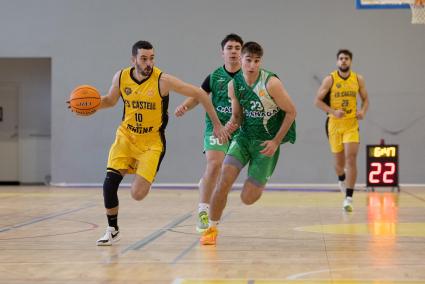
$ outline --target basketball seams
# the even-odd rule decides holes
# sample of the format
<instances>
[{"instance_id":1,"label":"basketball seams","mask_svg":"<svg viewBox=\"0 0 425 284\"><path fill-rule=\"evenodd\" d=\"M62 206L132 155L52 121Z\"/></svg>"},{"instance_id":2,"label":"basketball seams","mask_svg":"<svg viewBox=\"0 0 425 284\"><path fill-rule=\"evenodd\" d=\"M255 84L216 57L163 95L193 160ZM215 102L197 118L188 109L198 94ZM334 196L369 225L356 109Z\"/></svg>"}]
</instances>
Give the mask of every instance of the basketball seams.
<instances>
[{"instance_id":1,"label":"basketball seams","mask_svg":"<svg viewBox=\"0 0 425 284\"><path fill-rule=\"evenodd\" d=\"M96 88L89 85L80 85L74 89L71 93L69 103L72 110L76 113L80 115L90 115L96 112L99 107L101 103L101 97L99 92Z\"/></svg>"},{"instance_id":2,"label":"basketball seams","mask_svg":"<svg viewBox=\"0 0 425 284\"><path fill-rule=\"evenodd\" d=\"M78 101L86 101L87 98L77 98L79 99L74 99L70 100L70 104L73 109L84 110L88 110L96 108L100 105L100 100L99 98L96 105L96 102L93 102L93 105L91 105L83 107L78 105ZM72 103L74 102L75 104Z\"/></svg>"},{"instance_id":3,"label":"basketball seams","mask_svg":"<svg viewBox=\"0 0 425 284\"><path fill-rule=\"evenodd\" d=\"M75 110L88 111L94 109L95 109L100 105L100 101L98 104L89 108L81 108L73 106L72 108Z\"/></svg>"}]
</instances>

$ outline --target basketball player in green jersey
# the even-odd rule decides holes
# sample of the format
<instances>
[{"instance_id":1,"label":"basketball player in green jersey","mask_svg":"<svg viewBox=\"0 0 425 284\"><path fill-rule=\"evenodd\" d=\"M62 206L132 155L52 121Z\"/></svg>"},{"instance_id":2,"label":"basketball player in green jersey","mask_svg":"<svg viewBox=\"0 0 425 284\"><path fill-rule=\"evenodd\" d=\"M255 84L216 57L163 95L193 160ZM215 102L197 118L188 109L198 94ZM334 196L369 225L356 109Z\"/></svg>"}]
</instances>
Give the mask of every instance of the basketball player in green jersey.
<instances>
[{"instance_id":1,"label":"basketball player in green jersey","mask_svg":"<svg viewBox=\"0 0 425 284\"><path fill-rule=\"evenodd\" d=\"M118 214L119 204L117 192L120 184L125 174L135 174L131 189L131 195L135 200L140 201L146 197L154 180L166 150L165 137L165 130L168 120L168 103L169 93L173 91L183 95L196 98L204 107L211 118L214 126L214 135L224 141L228 139L226 130L221 123L208 96L200 89L162 71L154 65L155 57L153 46L148 41L137 41L132 48L132 65L117 72L113 78L111 86L107 95L101 97L100 109L108 108L115 106L119 99L123 99L124 107L124 113L122 121L117 130L115 141L110 149L106 176L103 187L104 202L108 223L107 231L96 243L100 246L109 246L118 241L120 237L118 222Z\"/></svg>"},{"instance_id":2,"label":"basketball player in green jersey","mask_svg":"<svg viewBox=\"0 0 425 284\"><path fill-rule=\"evenodd\" d=\"M348 212L353 211L352 201L353 193L357 175L357 165L356 163L360 140L358 120L363 119L368 109L369 102L364 77L351 70L352 54L349 50L343 49L338 51L337 56L337 65L338 69L334 71L325 78L317 92L315 100L315 105L328 114L326 129L331 150L334 156L334 166L340 189L345 195L343 203L343 209ZM359 94L362 102L359 111L357 108L357 94Z\"/></svg>"},{"instance_id":3,"label":"basketball player in green jersey","mask_svg":"<svg viewBox=\"0 0 425 284\"><path fill-rule=\"evenodd\" d=\"M224 60L224 66L219 67L206 78L201 87L206 93L210 93L211 99L221 123L226 124L231 116L231 104L227 92L227 85L240 70L240 57L243 40L238 34L229 34L222 40L221 44L222 56ZM207 113L205 117L204 146L203 145L207 161L206 169L200 181L199 188L199 193L198 218L196 228L198 232L202 232L208 228L208 214L210 199L218 178L224 158L230 143L222 143L213 135L213 125ZM198 103L196 99L192 98L187 98L181 105L177 107L175 112L176 116L182 116L188 111L194 108Z\"/></svg>"},{"instance_id":4,"label":"basketball player in green jersey","mask_svg":"<svg viewBox=\"0 0 425 284\"><path fill-rule=\"evenodd\" d=\"M230 121L226 124L226 128L231 132L235 130L240 126L240 131L233 139L227 152L217 186L212 195L209 213L210 214L209 227L202 235L200 242L204 245L215 245L218 232L217 227L227 201L228 194L243 167L248 164L248 175L241 192L241 201L248 205L255 203L260 197L267 182L272 175L279 157L280 144L287 142L294 143L296 139L295 124L296 110L295 106L281 82L274 73L260 68L263 52L262 46L255 42L248 42L243 45L241 62L242 72L237 73L228 85L228 94L231 99L232 109L232 116Z\"/></svg>"}]
</instances>

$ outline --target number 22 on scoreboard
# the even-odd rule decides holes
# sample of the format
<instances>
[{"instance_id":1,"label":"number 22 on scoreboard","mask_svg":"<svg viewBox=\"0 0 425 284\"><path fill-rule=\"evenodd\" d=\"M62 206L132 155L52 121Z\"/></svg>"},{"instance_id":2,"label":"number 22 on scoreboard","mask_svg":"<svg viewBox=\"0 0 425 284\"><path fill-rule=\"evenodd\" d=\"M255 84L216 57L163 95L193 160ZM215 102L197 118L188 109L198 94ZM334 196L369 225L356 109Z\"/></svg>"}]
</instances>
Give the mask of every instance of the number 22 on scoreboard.
<instances>
[{"instance_id":1,"label":"number 22 on scoreboard","mask_svg":"<svg viewBox=\"0 0 425 284\"><path fill-rule=\"evenodd\" d=\"M382 163L377 162L373 162L369 165L371 165L371 170L369 174L369 182L372 183L378 183L381 181L379 178L382 174L382 182L390 184L394 182L393 176L396 168L395 163L391 162L387 162L382 165Z\"/></svg>"}]
</instances>

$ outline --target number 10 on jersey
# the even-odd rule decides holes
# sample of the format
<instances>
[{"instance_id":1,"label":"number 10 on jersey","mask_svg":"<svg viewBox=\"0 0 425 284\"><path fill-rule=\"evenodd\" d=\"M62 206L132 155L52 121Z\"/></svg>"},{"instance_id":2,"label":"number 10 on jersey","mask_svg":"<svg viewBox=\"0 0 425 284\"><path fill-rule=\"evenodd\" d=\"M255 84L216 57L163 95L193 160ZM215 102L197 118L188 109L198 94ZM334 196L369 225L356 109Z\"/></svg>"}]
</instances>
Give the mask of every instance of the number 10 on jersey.
<instances>
[{"instance_id":1,"label":"number 10 on jersey","mask_svg":"<svg viewBox=\"0 0 425 284\"><path fill-rule=\"evenodd\" d=\"M367 155L366 164L366 183L367 187L399 187L398 160L399 154L398 149L398 145L367 145L366 153Z\"/></svg>"}]
</instances>

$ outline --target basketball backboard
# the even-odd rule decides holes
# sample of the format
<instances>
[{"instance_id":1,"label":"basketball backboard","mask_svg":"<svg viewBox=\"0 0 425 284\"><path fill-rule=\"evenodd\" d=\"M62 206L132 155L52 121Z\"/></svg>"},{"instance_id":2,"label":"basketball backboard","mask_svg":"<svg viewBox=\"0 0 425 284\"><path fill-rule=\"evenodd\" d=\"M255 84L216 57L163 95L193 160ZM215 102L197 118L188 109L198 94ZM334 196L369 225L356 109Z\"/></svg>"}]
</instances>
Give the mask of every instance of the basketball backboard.
<instances>
[{"instance_id":1,"label":"basketball backboard","mask_svg":"<svg viewBox=\"0 0 425 284\"><path fill-rule=\"evenodd\" d=\"M411 23L414 24L425 24L425 0L355 0L357 10L358 9L411 9L412 14Z\"/></svg>"},{"instance_id":2,"label":"basketball backboard","mask_svg":"<svg viewBox=\"0 0 425 284\"><path fill-rule=\"evenodd\" d=\"M356 2L356 8L359 9L410 9L409 3L412 1L408 0L355 0Z\"/></svg>"}]
</instances>

